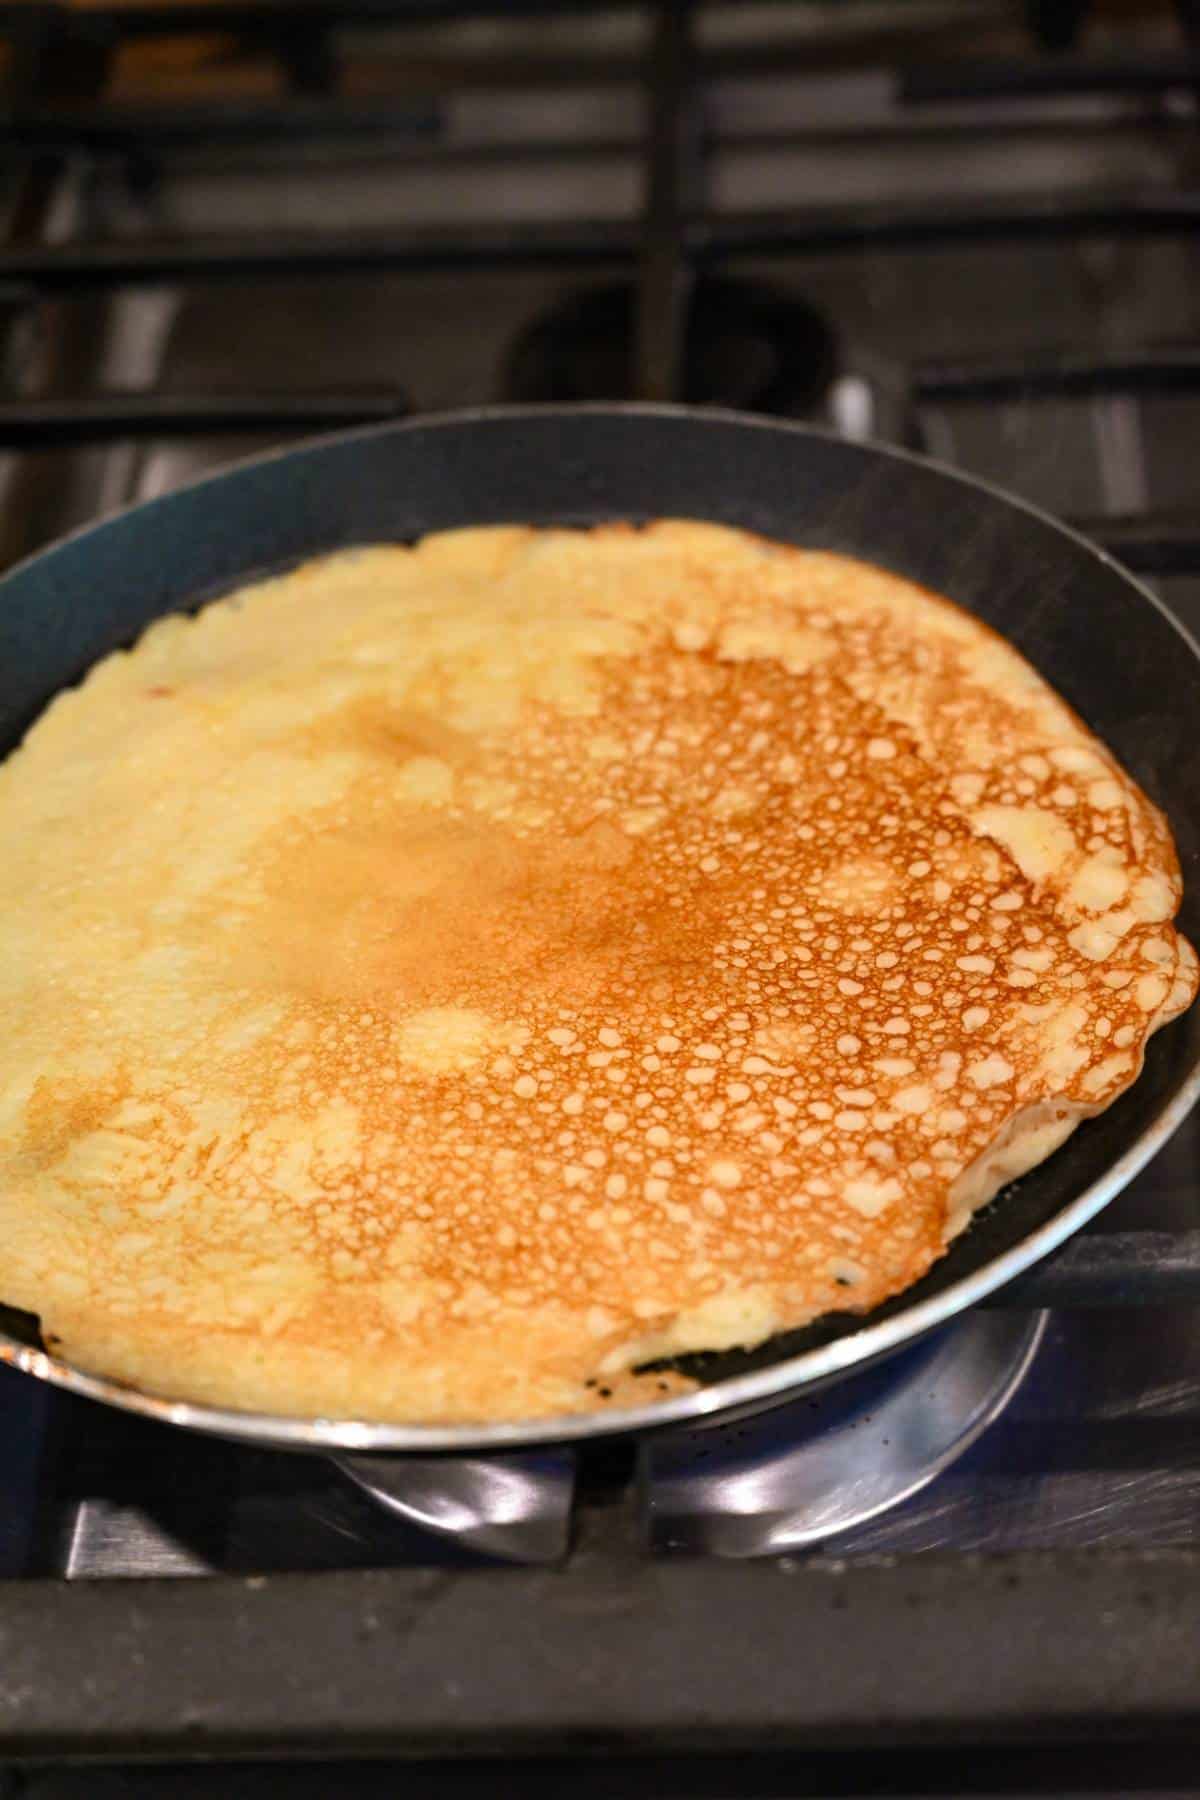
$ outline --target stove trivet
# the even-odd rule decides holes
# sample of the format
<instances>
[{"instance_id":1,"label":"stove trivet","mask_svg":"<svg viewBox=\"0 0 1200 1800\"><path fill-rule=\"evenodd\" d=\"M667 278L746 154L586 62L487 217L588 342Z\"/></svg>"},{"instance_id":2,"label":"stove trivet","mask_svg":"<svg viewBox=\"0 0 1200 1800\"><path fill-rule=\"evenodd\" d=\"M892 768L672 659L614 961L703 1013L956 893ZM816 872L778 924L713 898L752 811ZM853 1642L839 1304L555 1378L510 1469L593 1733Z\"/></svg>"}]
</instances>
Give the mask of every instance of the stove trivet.
<instances>
[{"instance_id":1,"label":"stove trivet","mask_svg":"<svg viewBox=\"0 0 1200 1800\"><path fill-rule=\"evenodd\" d=\"M913 1495L961 1455L1000 1414L1029 1369L1043 1336L1047 1313L979 1311L877 1366L745 1420L685 1431L665 1431L646 1440L639 1452L635 1490L640 1535L647 1549L743 1558L789 1552L815 1545L869 1519ZM577 1465L571 1450L549 1450L499 1457L339 1457L336 1464L388 1512L492 1558L528 1563L557 1561L567 1554Z\"/></svg>"},{"instance_id":2,"label":"stove trivet","mask_svg":"<svg viewBox=\"0 0 1200 1800\"><path fill-rule=\"evenodd\" d=\"M641 1458L642 1502L650 1547L744 1559L808 1548L864 1522L912 1496L966 1451L1006 1407L1031 1365L1045 1330L1047 1313L975 1312L895 1358L773 1411L701 1432L665 1435L648 1443Z\"/></svg>"},{"instance_id":3,"label":"stove trivet","mask_svg":"<svg viewBox=\"0 0 1200 1800\"><path fill-rule=\"evenodd\" d=\"M571 1510L575 1484L575 1456L568 1450L548 1449L513 1455L472 1458L451 1456L405 1457L345 1455L333 1459L336 1465L386 1511L489 1557L521 1563L555 1562L565 1556L569 1546Z\"/></svg>"},{"instance_id":4,"label":"stove trivet","mask_svg":"<svg viewBox=\"0 0 1200 1800\"><path fill-rule=\"evenodd\" d=\"M681 400L696 404L715 404L785 416L808 413L825 398L838 366L837 345L831 324L803 298L756 282L702 275L692 287L685 339ZM573 291L519 334L510 352L505 377L505 398L521 402L564 403L628 398L632 391L636 299L632 282Z\"/></svg>"}]
</instances>

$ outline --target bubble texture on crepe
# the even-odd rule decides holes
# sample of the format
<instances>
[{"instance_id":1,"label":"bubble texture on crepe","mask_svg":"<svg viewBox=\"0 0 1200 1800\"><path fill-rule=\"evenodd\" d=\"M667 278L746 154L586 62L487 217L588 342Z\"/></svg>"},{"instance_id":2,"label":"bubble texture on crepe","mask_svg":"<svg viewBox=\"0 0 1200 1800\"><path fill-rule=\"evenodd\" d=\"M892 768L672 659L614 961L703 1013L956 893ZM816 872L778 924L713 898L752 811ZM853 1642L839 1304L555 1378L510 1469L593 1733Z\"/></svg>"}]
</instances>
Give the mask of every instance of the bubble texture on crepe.
<instances>
[{"instance_id":1,"label":"bubble texture on crepe","mask_svg":"<svg viewBox=\"0 0 1200 1800\"><path fill-rule=\"evenodd\" d=\"M0 1299L40 1314L46 1341L77 1363L160 1394L283 1413L426 1422L518 1420L654 1398L687 1384L641 1365L682 1351L750 1344L836 1309L869 1309L917 1279L982 1203L1136 1079L1148 1036L1193 999L1197 963L1172 926L1181 888L1168 826L1098 741L1011 648L966 613L877 568L691 521L639 528L470 530L334 555L152 629L52 705L0 774Z\"/></svg>"}]
</instances>

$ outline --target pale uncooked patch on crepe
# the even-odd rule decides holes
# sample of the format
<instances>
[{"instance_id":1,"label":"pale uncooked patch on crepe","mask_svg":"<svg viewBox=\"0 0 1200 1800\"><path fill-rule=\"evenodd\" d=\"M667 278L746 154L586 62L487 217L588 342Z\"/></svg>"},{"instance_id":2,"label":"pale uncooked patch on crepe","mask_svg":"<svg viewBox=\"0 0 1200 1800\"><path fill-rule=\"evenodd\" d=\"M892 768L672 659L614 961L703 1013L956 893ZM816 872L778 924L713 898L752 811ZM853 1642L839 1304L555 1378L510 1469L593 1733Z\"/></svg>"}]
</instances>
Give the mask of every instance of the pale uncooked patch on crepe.
<instances>
[{"instance_id":1,"label":"pale uncooked patch on crepe","mask_svg":"<svg viewBox=\"0 0 1200 1800\"><path fill-rule=\"evenodd\" d=\"M0 1297L41 1315L47 1339L78 1363L161 1393L278 1412L424 1421L517 1419L657 1397L682 1379L636 1371L650 1357L753 1342L836 1309L866 1310L920 1277L979 1205L1135 1080L1149 1034L1192 1000L1196 959L1172 927L1181 885L1167 824L1079 720L1008 646L963 612L880 570L706 525L668 522L639 531L474 530L335 556L153 629L56 702L0 774Z\"/></svg>"}]
</instances>

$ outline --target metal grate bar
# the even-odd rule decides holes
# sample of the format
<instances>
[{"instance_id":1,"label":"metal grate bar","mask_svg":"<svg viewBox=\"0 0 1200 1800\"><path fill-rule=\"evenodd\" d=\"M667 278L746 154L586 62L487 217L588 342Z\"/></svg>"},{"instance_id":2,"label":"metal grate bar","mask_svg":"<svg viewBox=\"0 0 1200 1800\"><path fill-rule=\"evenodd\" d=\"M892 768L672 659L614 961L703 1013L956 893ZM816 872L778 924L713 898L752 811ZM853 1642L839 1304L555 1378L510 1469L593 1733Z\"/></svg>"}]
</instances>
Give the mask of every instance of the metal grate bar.
<instances>
[{"instance_id":1,"label":"metal grate bar","mask_svg":"<svg viewBox=\"0 0 1200 1800\"><path fill-rule=\"evenodd\" d=\"M294 99L257 105L183 106L173 109L129 108L20 111L0 120L0 146L28 151L35 148L70 152L144 154L190 148L223 148L244 143L384 136L422 141L436 133L441 120L436 104L408 98L376 104Z\"/></svg>"},{"instance_id":2,"label":"metal grate bar","mask_svg":"<svg viewBox=\"0 0 1200 1800\"><path fill-rule=\"evenodd\" d=\"M1153 576L1200 576L1200 516L1148 514L1080 519L1073 521L1075 528L1098 543L1111 555L1136 573Z\"/></svg>"},{"instance_id":3,"label":"metal grate bar","mask_svg":"<svg viewBox=\"0 0 1200 1800\"><path fill-rule=\"evenodd\" d=\"M1200 1304L1200 1230L1172 1232L1143 1231L1106 1233L1094 1230L1074 1238L1061 1252L984 1301L983 1305L1010 1308L1139 1306L1143 1305Z\"/></svg>"},{"instance_id":4,"label":"metal grate bar","mask_svg":"<svg viewBox=\"0 0 1200 1800\"><path fill-rule=\"evenodd\" d=\"M902 198L881 206L834 207L794 213L770 212L719 217L696 229L701 253L714 256L952 247L999 242L1097 236L1118 238L1190 232L1200 225L1200 191L1162 187L1102 196L1076 196L1055 192L1016 197L906 201Z\"/></svg>"},{"instance_id":5,"label":"metal grate bar","mask_svg":"<svg viewBox=\"0 0 1200 1800\"><path fill-rule=\"evenodd\" d=\"M217 234L27 247L0 251L0 281L23 281L54 290L183 279L213 279L348 273L366 269L417 270L496 266L528 267L633 261L640 250L638 235L626 221L587 219L565 223L482 223L472 226L265 235ZM683 248L704 264L749 255L951 246L1025 239L1186 233L1200 225L1200 192L1166 190L1094 200L1041 195L991 203L905 202L873 207L720 216L683 223Z\"/></svg>"},{"instance_id":6,"label":"metal grate bar","mask_svg":"<svg viewBox=\"0 0 1200 1800\"><path fill-rule=\"evenodd\" d=\"M334 428L400 417L410 409L406 395L396 389L244 391L233 393L176 394L158 393L107 394L76 399L35 399L0 402L0 445L9 448L35 448L145 436L183 436L281 430Z\"/></svg>"},{"instance_id":7,"label":"metal grate bar","mask_svg":"<svg viewBox=\"0 0 1200 1800\"><path fill-rule=\"evenodd\" d=\"M148 238L0 251L0 280L29 279L44 289L62 290L81 287L195 279L233 279L312 274L327 275L374 270L424 270L486 266L536 266L631 260L636 251L633 236L626 225L584 220L564 224L487 224L449 229L434 227L398 232L390 229L270 234L252 238L244 234L199 234L182 238Z\"/></svg>"},{"instance_id":8,"label":"metal grate bar","mask_svg":"<svg viewBox=\"0 0 1200 1800\"><path fill-rule=\"evenodd\" d=\"M23 29L31 17L66 26L81 25L127 37L221 32L237 35L295 27L309 29L349 24L406 26L444 23L449 18L475 17L550 16L566 11L565 0L472 0L450 6L439 0L251 0L247 5L234 0L181 0L181 4L139 3L88 6L80 21L69 6L49 0L21 0L0 6L0 33ZM585 9L604 10L606 0L581 0Z\"/></svg>"},{"instance_id":9,"label":"metal grate bar","mask_svg":"<svg viewBox=\"0 0 1200 1800\"><path fill-rule=\"evenodd\" d=\"M998 356L920 363L913 377L914 398L921 403L1027 400L1045 397L1087 397L1117 393L1189 393L1200 389L1200 346L1184 345L1136 347L1109 355L1084 352L1034 350L1024 357Z\"/></svg>"},{"instance_id":10,"label":"metal grate bar","mask_svg":"<svg viewBox=\"0 0 1200 1800\"><path fill-rule=\"evenodd\" d=\"M907 104L934 104L1059 97L1073 95L1158 95L1173 89L1185 89L1200 82L1200 58L1176 53L1157 56L1143 55L1110 60L1091 57L1056 56L1039 60L955 60L901 71L898 97Z\"/></svg>"},{"instance_id":11,"label":"metal grate bar","mask_svg":"<svg viewBox=\"0 0 1200 1800\"><path fill-rule=\"evenodd\" d=\"M648 126L643 238L637 296L634 383L639 398L670 401L680 394L691 274L684 246L684 219L699 206L699 166L701 151L698 106L692 79L692 21L690 4L665 1L658 10L648 70Z\"/></svg>"},{"instance_id":12,"label":"metal grate bar","mask_svg":"<svg viewBox=\"0 0 1200 1800\"><path fill-rule=\"evenodd\" d=\"M388 154L434 159L442 166L488 162L550 162L631 156L639 148L634 131L528 140L500 137L444 142L438 134L444 119L438 102L407 91L385 100L288 98L262 103L184 103L168 108L133 103L80 108L41 107L0 116L0 147L28 152L35 149L148 157L193 149L225 149L245 142L288 143L296 137L321 141L366 138L388 139ZM1065 134L1062 122L1011 118L987 123L959 119L771 127L706 132L708 144L748 152L931 146L947 149L1043 140L1060 148L1066 136L1072 144L1111 139L1111 121L1072 121ZM1192 128L1178 120L1149 120L1144 128L1191 142Z\"/></svg>"},{"instance_id":13,"label":"metal grate bar","mask_svg":"<svg viewBox=\"0 0 1200 1800\"><path fill-rule=\"evenodd\" d=\"M284 47L299 34L318 37L347 26L406 28L464 18L561 16L576 11L612 12L612 0L475 0L451 4L428 0L247 0L128 0L116 5L90 0L86 7L55 4L50 0L0 3L0 33L26 37L31 31L119 41L143 37L222 33L245 41ZM772 33L765 40L697 45L697 63L704 73L736 78L777 75L781 69L810 73L891 63L902 57L958 55L975 43L981 26L1006 24L1010 0L993 0L990 10L976 0L974 5L922 17L923 8L890 20L865 15L856 29L824 35ZM508 51L498 42L477 49L417 50L408 62L410 76L427 86L470 85L500 86L637 80L641 54L636 46L571 53L537 47ZM645 0L629 0L619 10L646 11Z\"/></svg>"},{"instance_id":14,"label":"metal grate bar","mask_svg":"<svg viewBox=\"0 0 1200 1800\"><path fill-rule=\"evenodd\" d=\"M1200 1639L1200 1552L1021 1554L707 1564L700 1576L688 1559L645 1560L599 1533L561 1569L375 1570L233 1580L8 1582L0 1586L0 1730L6 1758L404 1753L409 1755L664 1750L871 1748L902 1744L1029 1743L1200 1738L1194 1652Z\"/></svg>"}]
</instances>

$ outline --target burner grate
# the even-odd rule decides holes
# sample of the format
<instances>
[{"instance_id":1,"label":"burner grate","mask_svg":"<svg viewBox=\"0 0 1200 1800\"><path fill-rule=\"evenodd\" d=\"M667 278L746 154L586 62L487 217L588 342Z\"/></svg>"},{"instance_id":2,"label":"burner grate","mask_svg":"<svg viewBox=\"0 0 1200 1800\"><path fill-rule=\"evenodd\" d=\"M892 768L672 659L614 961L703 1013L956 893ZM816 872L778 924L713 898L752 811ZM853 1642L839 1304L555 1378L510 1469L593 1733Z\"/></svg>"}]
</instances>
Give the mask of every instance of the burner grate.
<instances>
[{"instance_id":1,"label":"burner grate","mask_svg":"<svg viewBox=\"0 0 1200 1800\"><path fill-rule=\"evenodd\" d=\"M409 411L407 397L395 390L330 391L296 388L269 392L243 388L229 394L111 393L63 399L0 400L0 448L35 448L159 436L182 437L212 433L246 433L329 430L399 418Z\"/></svg>"},{"instance_id":2,"label":"burner grate","mask_svg":"<svg viewBox=\"0 0 1200 1800\"><path fill-rule=\"evenodd\" d=\"M1200 1639L1200 1552L1031 1555L964 1563L962 1557L706 1566L702 1582L688 1562L663 1562L633 1581L619 1546L603 1538L585 1548L571 1571L359 1571L302 1578L143 1583L11 1584L0 1589L5 1674L0 1700L7 1753L21 1758L226 1756L291 1753L451 1755L732 1750L754 1744L780 1751L958 1744L1196 1739L1194 1646Z\"/></svg>"}]
</instances>

